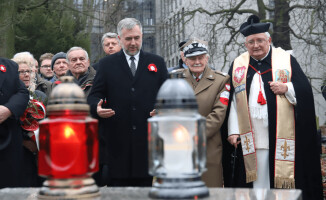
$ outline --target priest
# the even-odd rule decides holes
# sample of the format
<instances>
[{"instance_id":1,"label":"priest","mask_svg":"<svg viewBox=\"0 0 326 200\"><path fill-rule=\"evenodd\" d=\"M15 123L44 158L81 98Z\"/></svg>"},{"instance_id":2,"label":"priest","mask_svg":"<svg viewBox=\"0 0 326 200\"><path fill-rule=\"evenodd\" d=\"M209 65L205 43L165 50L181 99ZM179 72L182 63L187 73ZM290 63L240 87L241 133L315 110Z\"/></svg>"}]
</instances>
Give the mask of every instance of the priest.
<instances>
[{"instance_id":1,"label":"priest","mask_svg":"<svg viewBox=\"0 0 326 200\"><path fill-rule=\"evenodd\" d=\"M317 144L317 136L314 103L312 89L297 60L283 49L271 47L272 40L268 32L270 24L261 22L257 16L253 15L240 27L240 31L246 39L245 44L247 51L234 60L229 71L231 79L231 97L227 124L228 132L224 138L229 142L224 142L224 174L225 186L229 186L230 182L234 183L233 187L273 188L292 189L301 189L303 193L303 199L322 199L322 191L321 170L319 154L320 148ZM236 166L230 166L230 154L237 148L237 159ZM229 182L231 175L235 180ZM233 173L228 169L234 169Z\"/></svg>"}]
</instances>

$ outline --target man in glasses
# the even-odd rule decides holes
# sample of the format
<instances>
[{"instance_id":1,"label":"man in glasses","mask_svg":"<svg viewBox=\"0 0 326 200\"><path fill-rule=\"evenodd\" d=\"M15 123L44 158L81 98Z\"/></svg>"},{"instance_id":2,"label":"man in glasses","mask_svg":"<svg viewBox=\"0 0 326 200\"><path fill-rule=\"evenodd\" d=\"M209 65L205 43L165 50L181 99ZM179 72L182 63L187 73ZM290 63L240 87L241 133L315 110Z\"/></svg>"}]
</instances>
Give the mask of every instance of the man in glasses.
<instances>
[{"instance_id":1,"label":"man in glasses","mask_svg":"<svg viewBox=\"0 0 326 200\"><path fill-rule=\"evenodd\" d=\"M52 84L55 80L55 78L53 70L51 68L51 62L54 55L51 53L46 53L41 55L39 61L40 59L40 63L39 72L40 76L44 79L51 82Z\"/></svg>"}]
</instances>

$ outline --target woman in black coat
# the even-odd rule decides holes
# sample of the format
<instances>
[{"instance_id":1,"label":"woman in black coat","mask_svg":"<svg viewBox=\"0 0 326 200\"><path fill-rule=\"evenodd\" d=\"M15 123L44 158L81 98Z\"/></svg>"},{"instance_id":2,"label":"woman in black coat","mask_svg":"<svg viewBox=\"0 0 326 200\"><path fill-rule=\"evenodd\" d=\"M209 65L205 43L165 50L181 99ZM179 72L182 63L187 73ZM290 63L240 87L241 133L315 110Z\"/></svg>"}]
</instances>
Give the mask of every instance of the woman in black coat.
<instances>
[{"instance_id":1,"label":"woman in black coat","mask_svg":"<svg viewBox=\"0 0 326 200\"><path fill-rule=\"evenodd\" d=\"M46 94L41 91L35 89L36 84L35 81L35 75L31 68L33 64L29 61L28 57L16 57L12 60L18 64L18 68L19 76L20 80L25 84L25 86L29 91L29 101L24 113L20 118L22 123L21 127L23 131L23 139L22 146L24 147L23 160L23 174L22 187L38 187L42 185L43 179L38 176L38 172L37 159L38 151L36 137L35 133L38 131L38 121L45 117L45 107L47 98ZM38 116L35 119L35 114Z\"/></svg>"},{"instance_id":2,"label":"woman in black coat","mask_svg":"<svg viewBox=\"0 0 326 200\"><path fill-rule=\"evenodd\" d=\"M19 119L25 110L29 99L28 91L24 85L19 79L18 70L18 65L12 61L4 58L0 58L0 188L9 187L17 187L21 186L23 166L22 164L23 160L22 134Z\"/></svg>"}]
</instances>

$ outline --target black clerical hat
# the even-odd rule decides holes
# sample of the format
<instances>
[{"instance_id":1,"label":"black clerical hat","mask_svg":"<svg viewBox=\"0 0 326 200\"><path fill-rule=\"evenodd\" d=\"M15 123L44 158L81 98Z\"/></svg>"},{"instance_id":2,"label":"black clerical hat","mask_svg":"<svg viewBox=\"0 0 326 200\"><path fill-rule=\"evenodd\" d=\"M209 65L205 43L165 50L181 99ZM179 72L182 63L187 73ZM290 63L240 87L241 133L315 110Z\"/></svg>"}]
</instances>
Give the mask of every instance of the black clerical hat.
<instances>
[{"instance_id":1,"label":"black clerical hat","mask_svg":"<svg viewBox=\"0 0 326 200\"><path fill-rule=\"evenodd\" d=\"M262 33L267 32L270 26L270 23L261 23L259 17L255 15L250 15L247 21L248 22L243 23L240 28L240 32L246 37L253 34Z\"/></svg>"}]
</instances>

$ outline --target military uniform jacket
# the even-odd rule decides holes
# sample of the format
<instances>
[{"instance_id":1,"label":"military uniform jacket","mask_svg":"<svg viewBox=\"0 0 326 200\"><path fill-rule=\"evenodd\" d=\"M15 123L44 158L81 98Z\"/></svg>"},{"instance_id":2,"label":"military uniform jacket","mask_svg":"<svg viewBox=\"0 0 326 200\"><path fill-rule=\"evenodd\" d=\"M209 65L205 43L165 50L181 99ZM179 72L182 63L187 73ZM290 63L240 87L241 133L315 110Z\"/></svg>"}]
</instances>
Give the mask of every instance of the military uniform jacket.
<instances>
[{"instance_id":1,"label":"military uniform jacket","mask_svg":"<svg viewBox=\"0 0 326 200\"><path fill-rule=\"evenodd\" d=\"M187 82L191 85L194 90L196 97L198 105L198 111L202 116L206 117L206 129L207 151L207 160L206 164L207 170L202 176L203 181L205 182L208 187L222 187L223 183L222 166L222 144L220 130L222 124L225 118L227 108L228 104L229 91L229 86L230 79L229 75L224 74L213 70L208 67L206 67L202 77L199 82L195 80L189 70L188 68L184 70L183 76Z\"/></svg>"},{"instance_id":2,"label":"military uniform jacket","mask_svg":"<svg viewBox=\"0 0 326 200\"><path fill-rule=\"evenodd\" d=\"M145 178L150 177L148 173L148 141L147 120L150 116L149 114L154 108L157 93L160 87L167 77L167 71L165 63L162 57L146 52L140 51L138 66L135 76L133 76L122 49L120 52L103 58L99 61L99 68L94 79L92 89L88 97L88 102L91 107L91 113L94 117L99 118L97 114L97 105L100 99L106 99L106 108L111 108L116 112L112 117L100 120L99 128L100 138L100 163L109 165L109 177L114 178ZM156 72L148 69L149 64L153 64L158 68Z\"/></svg>"}]
</instances>

